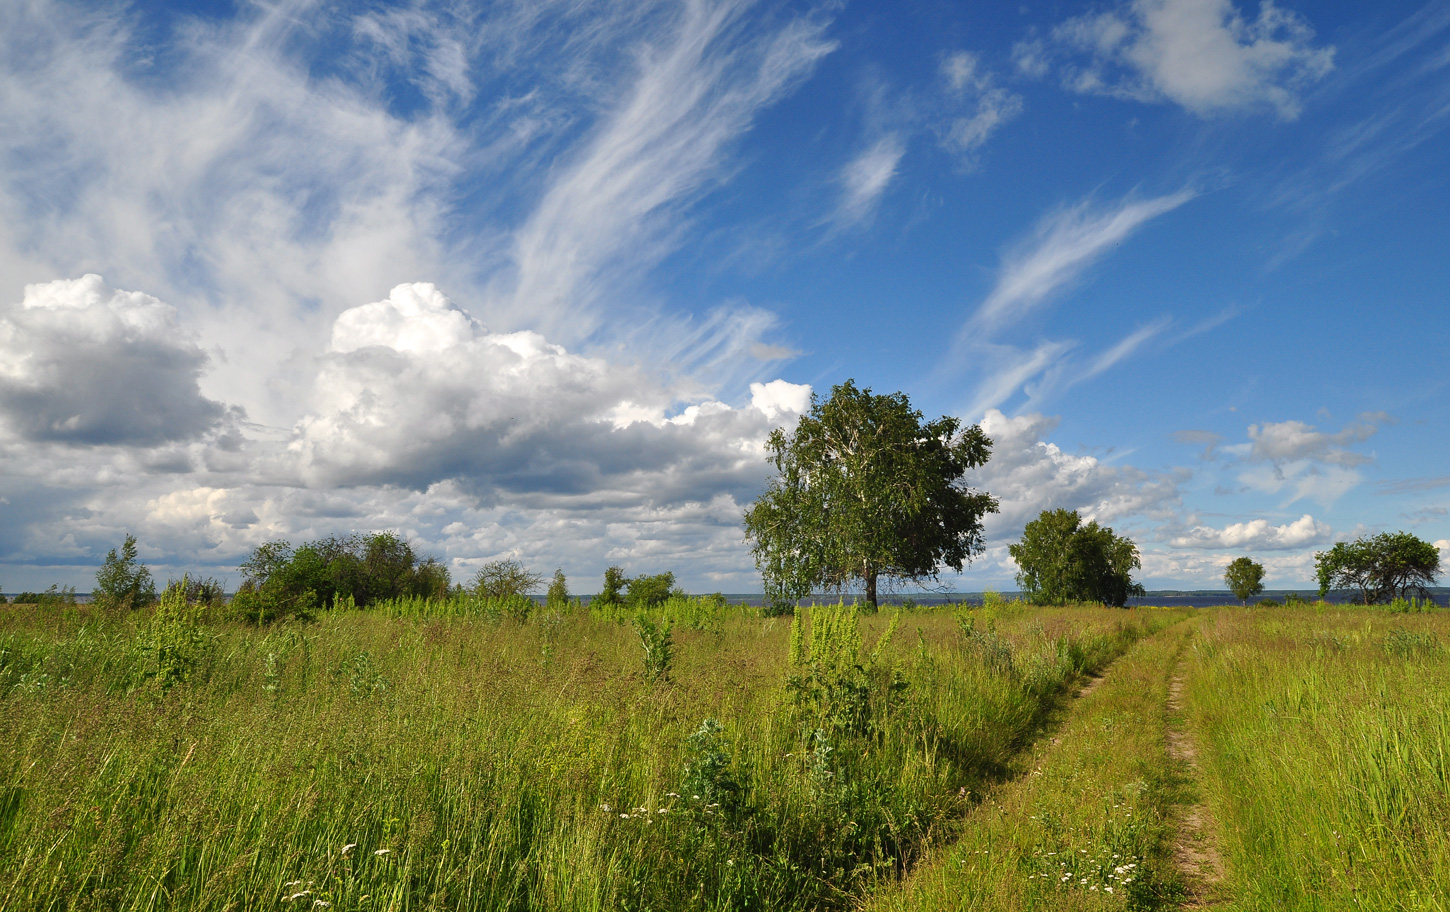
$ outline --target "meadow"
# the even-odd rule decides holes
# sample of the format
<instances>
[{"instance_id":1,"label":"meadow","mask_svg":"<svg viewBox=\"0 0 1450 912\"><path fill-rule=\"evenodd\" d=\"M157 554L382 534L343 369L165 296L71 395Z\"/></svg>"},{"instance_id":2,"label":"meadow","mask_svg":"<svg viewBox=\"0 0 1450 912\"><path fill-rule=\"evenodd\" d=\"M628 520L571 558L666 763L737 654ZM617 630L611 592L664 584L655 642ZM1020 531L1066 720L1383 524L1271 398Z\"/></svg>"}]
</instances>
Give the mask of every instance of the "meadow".
<instances>
[{"instance_id":1,"label":"meadow","mask_svg":"<svg viewBox=\"0 0 1450 912\"><path fill-rule=\"evenodd\" d=\"M822 606L780 619L708 599L674 599L647 615L418 599L262 627L216 618L180 603L121 616L73 606L0 610L0 909L1154 909L1190 903L1228 908L1446 909L1450 614L1337 608L1170 610L990 605L860 615L850 606ZM1207 885L1181 863L1184 816L1201 807L1223 860L1223 878ZM1192 767L1166 750L1176 729L1197 740ZM1169 710L1172 680L1181 681L1182 708Z\"/></svg>"}]
</instances>

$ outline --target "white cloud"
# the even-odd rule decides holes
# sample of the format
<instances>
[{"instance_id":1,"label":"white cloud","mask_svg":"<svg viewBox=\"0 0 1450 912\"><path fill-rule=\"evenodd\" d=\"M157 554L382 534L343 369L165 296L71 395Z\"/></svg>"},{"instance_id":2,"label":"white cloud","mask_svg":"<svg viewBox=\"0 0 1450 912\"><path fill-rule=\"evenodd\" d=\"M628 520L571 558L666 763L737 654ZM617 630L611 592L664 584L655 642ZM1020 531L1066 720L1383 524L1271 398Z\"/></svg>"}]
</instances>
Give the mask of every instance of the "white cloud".
<instances>
[{"instance_id":1,"label":"white cloud","mask_svg":"<svg viewBox=\"0 0 1450 912\"><path fill-rule=\"evenodd\" d=\"M1104 524L1139 517L1171 518L1181 501L1179 486L1187 476L1149 472L1129 466L1109 466L1092 456L1069 454L1045 439L1057 422L1038 413L1009 418L993 408L987 412L980 425L993 442L991 459L976 475L973 484L992 493L1000 502L1000 513L987 519L990 536L995 539L1016 539L1025 525L1045 509L1078 509L1086 519L1095 519Z\"/></svg>"},{"instance_id":2,"label":"white cloud","mask_svg":"<svg viewBox=\"0 0 1450 912\"><path fill-rule=\"evenodd\" d=\"M992 74L982 68L976 55L966 51L958 51L945 57L941 65L941 74L946 84L950 107L958 112L950 117L948 127L944 130L942 141L947 148L957 154L968 167L976 166L976 154L999 128L1020 114L1024 108L1022 96L997 85Z\"/></svg>"},{"instance_id":3,"label":"white cloud","mask_svg":"<svg viewBox=\"0 0 1450 912\"><path fill-rule=\"evenodd\" d=\"M1174 548L1259 550L1288 550L1326 543L1332 539L1332 530L1330 526L1313 518L1309 513L1292 522L1276 526L1261 518L1246 522L1232 523L1220 529L1200 525L1170 539L1170 543Z\"/></svg>"},{"instance_id":4,"label":"white cloud","mask_svg":"<svg viewBox=\"0 0 1450 912\"><path fill-rule=\"evenodd\" d=\"M763 477L762 443L773 421L804 408L810 388L780 381L752 385L753 403L739 410L709 398L677 407L680 397L658 375L571 352L534 332L494 333L469 319L432 285L397 286L387 299L341 313L313 389L310 414L300 421L287 448L312 486L393 484L418 490L453 478L489 502L512 497L541 498L561 503L587 503L609 497L633 503L672 503L746 491Z\"/></svg>"},{"instance_id":5,"label":"white cloud","mask_svg":"<svg viewBox=\"0 0 1450 912\"><path fill-rule=\"evenodd\" d=\"M899 136L893 133L882 137L862 152L842 169L839 179L842 189L842 196L835 219L838 224L849 225L865 221L873 214L881 197L896 174L905 148Z\"/></svg>"},{"instance_id":6,"label":"white cloud","mask_svg":"<svg viewBox=\"0 0 1450 912\"><path fill-rule=\"evenodd\" d=\"M22 301L0 310L0 421L14 434L31 441L55 441L86 445L108 444L149 445L195 438L217 426L224 416L224 406L201 395L198 381L209 360L191 335L182 331L174 308L149 295L112 289L97 275L25 286Z\"/></svg>"},{"instance_id":7,"label":"white cloud","mask_svg":"<svg viewBox=\"0 0 1450 912\"><path fill-rule=\"evenodd\" d=\"M1144 200L1128 198L1107 209L1094 209L1088 201L1052 213L1038 222L1031 235L1011 248L1004 256L994 287L963 329L963 335L990 334L1019 319L1076 279L1102 256L1150 220L1175 209L1194 198L1196 192L1186 188L1175 193Z\"/></svg>"},{"instance_id":8,"label":"white cloud","mask_svg":"<svg viewBox=\"0 0 1450 912\"><path fill-rule=\"evenodd\" d=\"M1038 75L1050 68L1047 58L1057 55L1065 84L1074 91L1150 100L1167 99L1203 117L1228 110L1270 107L1284 120L1296 117L1300 108L1299 92L1332 70L1335 48L1313 46L1314 32L1304 17L1263 0L1254 19L1246 19L1230 0L1136 0L1110 11L1067 20L1052 31L1052 43L1067 54L1051 54L1038 38L1019 43L1015 53L1020 70Z\"/></svg>"},{"instance_id":9,"label":"white cloud","mask_svg":"<svg viewBox=\"0 0 1450 912\"><path fill-rule=\"evenodd\" d=\"M1311 425L1295 420L1249 425L1248 434L1252 444L1247 455L1252 460L1269 461L1312 460L1342 466L1357 466L1373 461L1372 457L1345 449L1345 446L1367 440L1378 430L1379 425L1393 420L1380 412L1363 415L1334 434L1319 432Z\"/></svg>"},{"instance_id":10,"label":"white cloud","mask_svg":"<svg viewBox=\"0 0 1450 912\"><path fill-rule=\"evenodd\" d=\"M776 32L741 40L743 3L686 3L669 33L639 53L636 77L578 156L554 179L516 238L513 258L518 276L510 299L539 329L571 339L582 339L597 326L594 306L624 250L631 270L650 264L676 245L681 206L716 181L725 146L748 129L755 113L790 89L836 46L824 38L821 22L798 20Z\"/></svg>"}]
</instances>

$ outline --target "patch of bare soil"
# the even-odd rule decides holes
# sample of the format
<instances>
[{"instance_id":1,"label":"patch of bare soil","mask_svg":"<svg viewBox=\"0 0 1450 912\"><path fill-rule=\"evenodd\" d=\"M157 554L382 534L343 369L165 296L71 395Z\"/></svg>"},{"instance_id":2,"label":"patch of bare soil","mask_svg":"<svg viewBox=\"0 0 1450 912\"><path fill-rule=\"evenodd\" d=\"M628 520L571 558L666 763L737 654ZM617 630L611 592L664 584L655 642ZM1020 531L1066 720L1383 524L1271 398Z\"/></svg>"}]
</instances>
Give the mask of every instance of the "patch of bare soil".
<instances>
[{"instance_id":1,"label":"patch of bare soil","mask_svg":"<svg viewBox=\"0 0 1450 912\"><path fill-rule=\"evenodd\" d=\"M1078 690L1075 695L1076 698L1084 698L1093 692L1102 682L1106 676L1101 674L1096 676L1089 676L1086 682Z\"/></svg>"},{"instance_id":2,"label":"patch of bare soil","mask_svg":"<svg viewBox=\"0 0 1450 912\"><path fill-rule=\"evenodd\" d=\"M1217 844L1216 827L1206 808L1196 801L1186 809L1182 817L1174 849L1175 860L1183 874L1188 893L1184 908L1201 909L1212 907L1220 896L1224 878L1224 864ZM1172 722L1169 727L1167 748L1170 758L1182 764L1191 778L1198 778L1197 748L1190 734L1178 723ZM1170 683L1168 705L1171 719L1182 718L1184 679L1176 675Z\"/></svg>"}]
</instances>

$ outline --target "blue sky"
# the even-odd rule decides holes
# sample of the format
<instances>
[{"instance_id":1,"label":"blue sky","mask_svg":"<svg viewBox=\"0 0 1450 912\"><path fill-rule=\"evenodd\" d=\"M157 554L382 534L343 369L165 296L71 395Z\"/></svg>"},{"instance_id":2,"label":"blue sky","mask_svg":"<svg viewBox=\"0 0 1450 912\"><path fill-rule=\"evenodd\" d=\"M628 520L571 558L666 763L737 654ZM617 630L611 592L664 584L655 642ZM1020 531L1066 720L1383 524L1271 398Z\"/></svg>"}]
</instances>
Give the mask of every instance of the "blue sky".
<instances>
[{"instance_id":1,"label":"blue sky","mask_svg":"<svg viewBox=\"0 0 1450 912\"><path fill-rule=\"evenodd\" d=\"M0 576L6 591L61 582L87 589L105 552L132 531L159 577L197 571L228 577L257 543L359 530L399 529L466 580L483 561L512 556L544 572L560 566L586 592L611 563L636 573L674 570L692 590L758 591L739 516L766 483L762 439L840 381L908 394L921 410L983 423L997 446L975 483L1001 498L985 551L955 587L1012 587L1007 546L1042 508L1076 508L1138 541L1149 588L1220 586L1223 565L1244 553L1266 563L1270 587L1309 586L1314 552L1364 533L1407 528L1450 554L1449 381L1441 364L1450 339L1450 9L1436 3L1262 3L1192 0L1036 4L651 2L78 4L25 0L0 7Z\"/></svg>"}]
</instances>

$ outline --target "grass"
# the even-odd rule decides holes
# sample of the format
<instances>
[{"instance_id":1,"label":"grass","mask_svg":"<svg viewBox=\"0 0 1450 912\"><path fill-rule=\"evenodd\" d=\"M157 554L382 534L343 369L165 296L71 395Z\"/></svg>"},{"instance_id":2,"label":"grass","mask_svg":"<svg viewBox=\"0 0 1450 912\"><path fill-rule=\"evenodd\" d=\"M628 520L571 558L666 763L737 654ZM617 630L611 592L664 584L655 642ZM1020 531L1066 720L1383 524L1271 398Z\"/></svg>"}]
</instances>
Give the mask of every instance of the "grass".
<instances>
[{"instance_id":1,"label":"grass","mask_svg":"<svg viewBox=\"0 0 1450 912\"><path fill-rule=\"evenodd\" d=\"M766 619L716 600L675 600L648 613L420 600L264 628L211 619L179 603L123 618L65 605L0 611L0 909L510 909L514 910L657 909L1172 909L1187 897L1172 851L1188 803L1203 805L1227 875L1209 894L1219 909L1447 910L1450 880L1450 612L1321 607L1186 610L990 607L865 615L825 605L797 618ZM1185 729L1197 744L1197 769L1168 758L1168 726ZM1169 716L1167 694L1171 677L1184 677L1183 712ZM1080 700L1068 694L1103 668L1109 673Z\"/></svg>"},{"instance_id":2,"label":"grass","mask_svg":"<svg viewBox=\"0 0 1450 912\"><path fill-rule=\"evenodd\" d=\"M1184 892L1172 859L1175 810L1185 796L1182 772L1167 758L1166 741L1168 679L1184 643L1183 627L1176 626L1135 646L1078 704L1053 738L1038 743L1022 759L1020 776L993 791L966 818L957 841L921 867L899 887L880 891L866 907L874 912L951 909L964 910L1160 909L1176 907Z\"/></svg>"},{"instance_id":3,"label":"grass","mask_svg":"<svg viewBox=\"0 0 1450 912\"><path fill-rule=\"evenodd\" d=\"M1444 910L1450 907L1450 673L1450 613L1397 614L1363 609L1217 611L1187 655L1189 720L1201 743L1204 797L1222 832L1234 909Z\"/></svg>"},{"instance_id":4,"label":"grass","mask_svg":"<svg viewBox=\"0 0 1450 912\"><path fill-rule=\"evenodd\" d=\"M651 623L668 632L668 661L647 673L640 625L572 610L445 616L418 606L328 614L314 624L261 628L207 620L174 606L153 616L111 618L79 608L7 609L0 624L0 909L60 909L807 909L851 907L873 886L892 881L931 847L953 838L973 801L1008 773L1074 684L1170 619L1163 613L1101 609L940 611L866 617L822 607L792 635L790 619L768 620L713 604L676 607Z\"/></svg>"}]
</instances>

